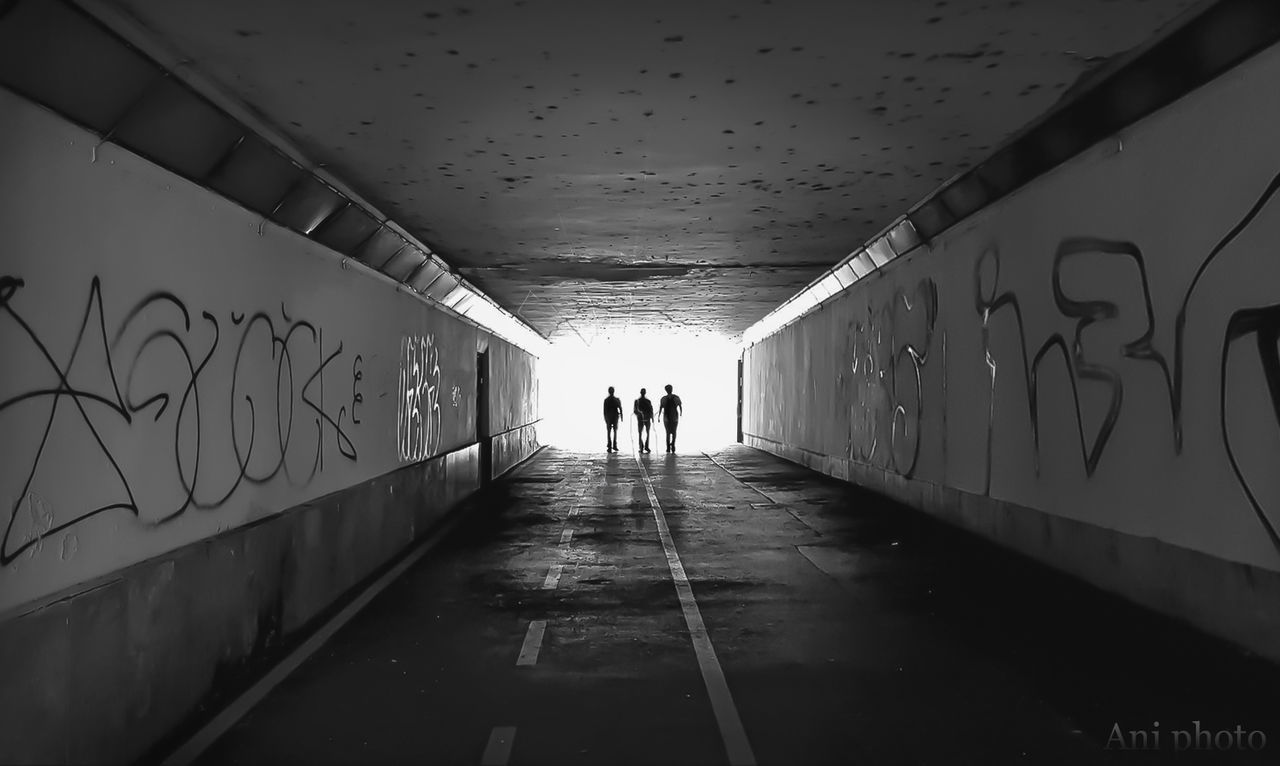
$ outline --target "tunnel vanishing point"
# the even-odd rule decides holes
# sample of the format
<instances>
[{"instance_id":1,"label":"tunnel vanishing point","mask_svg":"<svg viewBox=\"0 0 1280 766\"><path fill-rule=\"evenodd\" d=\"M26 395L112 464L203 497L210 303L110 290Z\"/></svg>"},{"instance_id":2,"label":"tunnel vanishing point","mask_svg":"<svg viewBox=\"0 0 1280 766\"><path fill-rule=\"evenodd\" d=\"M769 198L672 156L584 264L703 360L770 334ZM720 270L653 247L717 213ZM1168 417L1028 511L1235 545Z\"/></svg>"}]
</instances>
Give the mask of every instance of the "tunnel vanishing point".
<instances>
[{"instance_id":1,"label":"tunnel vanishing point","mask_svg":"<svg viewBox=\"0 0 1280 766\"><path fill-rule=\"evenodd\" d=\"M1270 0L921 0L709 2L566 0L163 2L156 0L0 1L0 763L884 764L1273 763L1280 746L1280 105L1280 5ZM552 417L599 419L599 391L584 392L582 414L540 408L540 363L560 343L597 350L639 335L725 337L738 343L737 428L705 451L584 453L539 440ZM625 419L635 393L619 382Z\"/></svg>"}]
</instances>

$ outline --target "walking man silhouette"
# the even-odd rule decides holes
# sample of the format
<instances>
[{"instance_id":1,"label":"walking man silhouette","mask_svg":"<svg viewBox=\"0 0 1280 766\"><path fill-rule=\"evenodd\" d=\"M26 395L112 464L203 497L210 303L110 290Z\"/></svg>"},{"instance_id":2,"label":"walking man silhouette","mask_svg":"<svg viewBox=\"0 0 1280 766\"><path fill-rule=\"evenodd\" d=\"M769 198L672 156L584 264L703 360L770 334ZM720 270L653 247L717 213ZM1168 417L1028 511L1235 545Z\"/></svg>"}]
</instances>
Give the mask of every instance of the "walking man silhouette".
<instances>
[{"instance_id":1,"label":"walking man silhouette","mask_svg":"<svg viewBox=\"0 0 1280 766\"><path fill-rule=\"evenodd\" d=\"M679 419L682 415L682 403L680 397L672 393L673 387L669 384L664 387L668 395L663 396L660 401L659 410L662 416L666 437L666 451L674 454L677 428Z\"/></svg>"},{"instance_id":2,"label":"walking man silhouette","mask_svg":"<svg viewBox=\"0 0 1280 766\"><path fill-rule=\"evenodd\" d=\"M645 396L647 390L643 388L640 391L640 397L634 401L633 412L637 425L637 432L640 453L650 453L649 438L654 413L652 401Z\"/></svg>"},{"instance_id":3,"label":"walking man silhouette","mask_svg":"<svg viewBox=\"0 0 1280 766\"><path fill-rule=\"evenodd\" d=\"M617 435L618 424L622 417L621 400L614 395L614 389L611 385L608 389L608 394L603 403L603 413L606 426L606 451L618 452Z\"/></svg>"}]
</instances>

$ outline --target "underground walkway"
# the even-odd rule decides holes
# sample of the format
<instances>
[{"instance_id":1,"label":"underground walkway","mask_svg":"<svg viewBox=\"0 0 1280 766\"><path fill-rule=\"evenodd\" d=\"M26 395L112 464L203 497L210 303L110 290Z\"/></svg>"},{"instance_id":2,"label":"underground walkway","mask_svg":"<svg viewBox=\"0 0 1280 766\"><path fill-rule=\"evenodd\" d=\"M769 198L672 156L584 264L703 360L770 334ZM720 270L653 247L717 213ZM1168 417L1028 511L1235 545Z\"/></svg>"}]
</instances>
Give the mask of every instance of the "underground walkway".
<instances>
[{"instance_id":1,"label":"underground walkway","mask_svg":"<svg viewBox=\"0 0 1280 766\"><path fill-rule=\"evenodd\" d=\"M1280 738L1277 670L1161 617L1155 617L899 506L749 448L735 446L709 454L599 455L546 450L474 500L464 524L387 589L203 754L200 763L715 764L756 761L761 764L1030 764L1275 762L1275 741L1258 752L1174 752L1176 730L1236 730ZM1117 726L1131 746L1135 729L1162 733L1145 751L1121 750L1111 736ZM669 546L675 550L694 597L682 603ZM710 644L692 641L688 620L701 618Z\"/></svg>"}]
</instances>

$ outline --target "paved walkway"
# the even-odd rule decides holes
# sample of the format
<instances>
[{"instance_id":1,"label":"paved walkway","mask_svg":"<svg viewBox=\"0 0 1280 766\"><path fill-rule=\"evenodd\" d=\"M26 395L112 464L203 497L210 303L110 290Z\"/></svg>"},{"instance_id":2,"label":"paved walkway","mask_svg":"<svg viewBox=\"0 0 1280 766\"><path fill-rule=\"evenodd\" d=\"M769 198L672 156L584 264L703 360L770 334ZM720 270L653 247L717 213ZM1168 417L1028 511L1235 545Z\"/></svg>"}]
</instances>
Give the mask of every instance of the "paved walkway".
<instances>
[{"instance_id":1,"label":"paved walkway","mask_svg":"<svg viewBox=\"0 0 1280 766\"><path fill-rule=\"evenodd\" d=\"M204 754L202 763L609 764L1007 764L1165 763L1174 760L1173 731L1193 727L1264 732L1270 741L1263 753L1176 753L1178 763L1274 763L1280 756L1280 674L1276 669L889 502L748 448L737 446L711 454L595 455L547 450L485 493L464 525L386 590ZM1152 752L1107 749L1112 729L1156 731L1163 734Z\"/></svg>"}]
</instances>

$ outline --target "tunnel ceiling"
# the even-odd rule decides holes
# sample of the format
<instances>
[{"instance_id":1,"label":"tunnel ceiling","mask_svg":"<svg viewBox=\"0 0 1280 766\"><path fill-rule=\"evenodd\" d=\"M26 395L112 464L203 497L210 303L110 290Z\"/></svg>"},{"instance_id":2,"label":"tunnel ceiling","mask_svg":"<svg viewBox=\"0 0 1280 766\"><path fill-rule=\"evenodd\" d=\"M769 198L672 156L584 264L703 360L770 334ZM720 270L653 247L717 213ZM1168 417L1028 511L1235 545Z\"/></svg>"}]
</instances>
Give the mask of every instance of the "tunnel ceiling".
<instances>
[{"instance_id":1,"label":"tunnel ceiling","mask_svg":"<svg viewBox=\"0 0 1280 766\"><path fill-rule=\"evenodd\" d=\"M952 174L973 165L1105 59L1144 42L1194 0L765 0L761 2L549 0L422 2L124 0L119 5L295 141L304 151L410 231L489 295L552 339L621 329L717 331L736 335L874 234Z\"/></svg>"}]
</instances>

